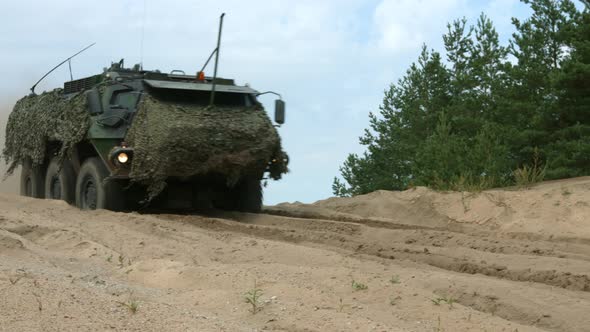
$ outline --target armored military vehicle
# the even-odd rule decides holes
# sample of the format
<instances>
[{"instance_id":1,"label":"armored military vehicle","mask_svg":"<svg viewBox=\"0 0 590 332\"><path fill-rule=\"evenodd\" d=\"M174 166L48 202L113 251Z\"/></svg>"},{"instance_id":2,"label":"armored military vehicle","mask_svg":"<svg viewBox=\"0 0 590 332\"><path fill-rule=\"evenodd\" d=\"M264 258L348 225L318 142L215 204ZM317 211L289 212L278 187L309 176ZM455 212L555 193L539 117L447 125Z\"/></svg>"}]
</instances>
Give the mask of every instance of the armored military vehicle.
<instances>
[{"instance_id":1,"label":"armored military vehicle","mask_svg":"<svg viewBox=\"0 0 590 332\"><path fill-rule=\"evenodd\" d=\"M254 212L260 211L262 203L262 181L269 179L278 180L287 171L288 157L282 149L277 129L285 121L285 104L279 95L270 91L261 93L247 86L238 86L232 79L217 78L217 72L223 17L223 13L220 18L217 45L200 71L191 76L177 70L167 73L143 70L142 64L126 69L123 62L113 63L100 74L64 83L64 87L37 95L34 91L38 83L53 71L93 45L88 46L59 64L42 77L31 89L32 94L19 100L14 107L6 127L6 141L2 156L10 164L7 174L11 174L17 166L21 165L21 194L32 197L64 200L83 209L105 209L118 210L154 206L176 208L196 208L207 207ZM278 125L273 125L257 97L268 92L280 97L275 102L275 121ZM213 77L205 77L204 70L215 54L215 67Z\"/></svg>"},{"instance_id":2,"label":"armored military vehicle","mask_svg":"<svg viewBox=\"0 0 590 332\"><path fill-rule=\"evenodd\" d=\"M208 207L255 212L260 210L262 202L261 182L266 178L279 179L287 170L288 157L282 149L277 131L257 98L261 94L248 86L239 86L229 79L207 77L201 72L191 76L179 71L168 73L142 70L137 64L134 68L124 68L123 61L113 64L101 74L67 82L59 89L37 95L26 96L17 102L7 124L4 157L11 165L9 172L21 164L21 194L32 197L64 200L83 209L101 208L115 210L140 207L148 204L174 208ZM284 102L278 98L275 102L275 122L282 125L285 115Z\"/></svg>"}]
</instances>

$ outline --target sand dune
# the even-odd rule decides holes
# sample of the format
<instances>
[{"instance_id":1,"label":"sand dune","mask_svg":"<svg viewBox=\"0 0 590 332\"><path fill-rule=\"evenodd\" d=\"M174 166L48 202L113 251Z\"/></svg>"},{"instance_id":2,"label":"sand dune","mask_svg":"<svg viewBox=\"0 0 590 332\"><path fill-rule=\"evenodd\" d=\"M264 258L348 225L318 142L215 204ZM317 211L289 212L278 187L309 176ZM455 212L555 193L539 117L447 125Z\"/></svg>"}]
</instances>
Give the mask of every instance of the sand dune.
<instances>
[{"instance_id":1,"label":"sand dune","mask_svg":"<svg viewBox=\"0 0 590 332\"><path fill-rule=\"evenodd\" d=\"M438 193L422 188L401 192L379 192L354 198L333 198L309 205L285 204L267 208L263 214L217 213L202 215L115 213L104 211L82 212L59 201L37 200L0 193L0 331L262 331L586 331L590 323L590 241L589 222L590 181L589 177L541 184L529 190L493 190L477 194L457 193ZM255 315L243 296L255 286L263 291Z\"/></svg>"}]
</instances>

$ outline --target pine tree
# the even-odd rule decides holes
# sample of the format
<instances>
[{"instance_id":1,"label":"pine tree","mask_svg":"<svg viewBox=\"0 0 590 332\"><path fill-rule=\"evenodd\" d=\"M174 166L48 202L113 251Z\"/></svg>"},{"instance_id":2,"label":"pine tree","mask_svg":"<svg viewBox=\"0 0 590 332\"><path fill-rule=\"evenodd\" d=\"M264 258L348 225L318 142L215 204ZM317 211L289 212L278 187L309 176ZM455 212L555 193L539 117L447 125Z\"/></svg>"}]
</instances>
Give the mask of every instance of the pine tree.
<instances>
[{"instance_id":1,"label":"pine tree","mask_svg":"<svg viewBox=\"0 0 590 332\"><path fill-rule=\"evenodd\" d=\"M558 118L559 108L558 102L559 94L557 83L561 64L567 57L571 35L565 32L573 26L577 15L577 9L571 0L521 0L525 3L529 4L533 12L532 16L523 22L513 18L513 23L517 31L514 35L511 44L511 53L519 63L512 68L510 75L512 80L511 92L508 98L511 106L504 113L506 123L513 123L513 129L511 137L512 152L519 165L527 164L532 160L534 150L538 148L543 159L547 159L546 146L552 142L551 132L555 130L554 119ZM552 174L550 169L547 174Z\"/></svg>"},{"instance_id":2,"label":"pine tree","mask_svg":"<svg viewBox=\"0 0 590 332\"><path fill-rule=\"evenodd\" d=\"M553 117L548 122L552 131L550 136L550 140L546 147L547 158L549 161L548 178L561 178L578 176L590 174L590 2L586 2L586 10L578 16L575 24L570 25L563 33L571 41L568 46L570 54L562 64L562 69L556 80L559 99L557 103L557 110Z\"/></svg>"},{"instance_id":3,"label":"pine tree","mask_svg":"<svg viewBox=\"0 0 590 332\"><path fill-rule=\"evenodd\" d=\"M450 189L457 188L457 183L467 183L474 187L487 187L505 184L508 172L506 169L509 165L508 153L503 141L503 128L496 123L498 116L498 100L502 93L506 75L507 49L500 45L498 34L489 18L482 14L475 27L467 27L465 19L455 21L448 25L448 32L443 37L450 67L449 72L451 91L451 101L439 118L435 134L427 138L417 156L416 167L413 171L417 184L430 186L441 189Z\"/></svg>"},{"instance_id":4,"label":"pine tree","mask_svg":"<svg viewBox=\"0 0 590 332\"><path fill-rule=\"evenodd\" d=\"M345 196L363 194L379 189L396 190L405 189L414 178L416 155L423 141L434 133L439 114L450 101L448 73L438 52L430 51L424 46L417 62L411 65L406 74L397 84L392 84L386 92L378 115L370 114L370 127L360 139L360 143L368 147L363 156L349 155L340 171L348 186L335 177L332 189L336 195Z\"/></svg>"},{"instance_id":5,"label":"pine tree","mask_svg":"<svg viewBox=\"0 0 590 332\"><path fill-rule=\"evenodd\" d=\"M448 65L444 64L440 54L423 47L417 62L411 65L404 77L386 91L378 114L370 114L370 127L359 140L368 150L361 156L350 154L340 170L344 182L335 177L333 186L334 194L342 196L364 194L378 189L397 190L413 185L424 185L438 189L477 190L514 183L513 175L518 168L528 166L540 167L549 179L590 174L590 13L590 1L584 1L587 7L583 14L579 12L571 0L520 0L531 6L534 14L523 22L512 19L516 30L508 48L500 45L498 34L489 18L482 13L475 26L468 26L465 19L457 20L448 25L447 33L443 37ZM516 61L507 61L510 55Z\"/></svg>"}]
</instances>

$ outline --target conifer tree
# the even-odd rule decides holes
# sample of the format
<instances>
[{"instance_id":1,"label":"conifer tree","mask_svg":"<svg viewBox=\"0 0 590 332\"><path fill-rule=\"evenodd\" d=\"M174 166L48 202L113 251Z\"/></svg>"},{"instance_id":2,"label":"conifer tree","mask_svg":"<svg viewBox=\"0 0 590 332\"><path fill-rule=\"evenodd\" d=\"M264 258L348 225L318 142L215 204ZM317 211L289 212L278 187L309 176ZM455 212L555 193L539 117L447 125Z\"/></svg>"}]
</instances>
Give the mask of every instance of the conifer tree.
<instances>
[{"instance_id":1,"label":"conifer tree","mask_svg":"<svg viewBox=\"0 0 590 332\"><path fill-rule=\"evenodd\" d=\"M515 171L522 167L542 164L546 178L560 178L590 174L590 1L584 0L586 7L581 13L571 0L520 0L530 6L533 15L524 21L513 19L515 30L508 48L500 45L498 34L489 18L482 13L475 26L469 26L464 18L448 24L444 40L446 65L439 53L424 46L416 63L412 64L404 76L387 90L378 114L370 113L370 126L359 141L368 148L362 156L350 154L340 169L343 181L335 177L333 186L334 194L342 196L364 194L378 189L399 190L412 185L422 185L440 189L481 189L513 184Z\"/></svg>"}]
</instances>

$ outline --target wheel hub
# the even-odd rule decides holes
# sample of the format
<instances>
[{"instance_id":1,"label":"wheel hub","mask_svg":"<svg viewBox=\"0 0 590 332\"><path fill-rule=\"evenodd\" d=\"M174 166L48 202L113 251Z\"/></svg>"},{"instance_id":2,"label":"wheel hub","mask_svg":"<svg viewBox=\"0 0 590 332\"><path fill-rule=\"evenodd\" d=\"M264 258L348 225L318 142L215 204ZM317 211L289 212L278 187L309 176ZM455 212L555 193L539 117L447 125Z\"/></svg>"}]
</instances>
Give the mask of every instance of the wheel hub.
<instances>
[{"instance_id":1,"label":"wheel hub","mask_svg":"<svg viewBox=\"0 0 590 332\"><path fill-rule=\"evenodd\" d=\"M61 193L61 183L58 176L53 176L51 180L50 187L50 191L51 199L60 199L62 198Z\"/></svg>"},{"instance_id":2,"label":"wheel hub","mask_svg":"<svg viewBox=\"0 0 590 332\"><path fill-rule=\"evenodd\" d=\"M95 210L97 205L97 189L96 185L92 179L86 179L84 183L83 190L83 209Z\"/></svg>"},{"instance_id":3,"label":"wheel hub","mask_svg":"<svg viewBox=\"0 0 590 332\"><path fill-rule=\"evenodd\" d=\"M29 175L26 179L25 184L25 195L29 197L33 196L32 195L32 181L30 176Z\"/></svg>"}]
</instances>

